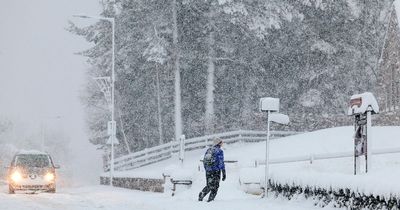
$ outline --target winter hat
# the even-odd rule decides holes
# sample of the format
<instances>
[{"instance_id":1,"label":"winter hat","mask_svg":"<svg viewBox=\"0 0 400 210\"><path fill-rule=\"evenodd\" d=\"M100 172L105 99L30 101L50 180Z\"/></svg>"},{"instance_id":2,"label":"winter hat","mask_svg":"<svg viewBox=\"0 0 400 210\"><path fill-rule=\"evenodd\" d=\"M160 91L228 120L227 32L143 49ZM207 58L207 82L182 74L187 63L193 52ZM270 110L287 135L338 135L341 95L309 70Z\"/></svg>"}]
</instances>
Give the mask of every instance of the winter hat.
<instances>
[{"instance_id":1,"label":"winter hat","mask_svg":"<svg viewBox=\"0 0 400 210\"><path fill-rule=\"evenodd\" d=\"M222 139L221 139L217 137L213 139L213 143L214 145L218 145L218 144L222 143Z\"/></svg>"}]
</instances>

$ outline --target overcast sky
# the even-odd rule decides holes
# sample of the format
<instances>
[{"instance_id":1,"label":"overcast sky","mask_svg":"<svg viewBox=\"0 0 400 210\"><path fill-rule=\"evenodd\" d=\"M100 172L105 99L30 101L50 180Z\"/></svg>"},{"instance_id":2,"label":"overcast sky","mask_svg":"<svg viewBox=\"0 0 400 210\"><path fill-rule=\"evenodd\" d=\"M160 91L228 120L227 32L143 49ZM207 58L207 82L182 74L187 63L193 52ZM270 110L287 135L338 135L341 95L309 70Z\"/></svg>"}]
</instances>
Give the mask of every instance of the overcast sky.
<instances>
[{"instance_id":1,"label":"overcast sky","mask_svg":"<svg viewBox=\"0 0 400 210\"><path fill-rule=\"evenodd\" d=\"M90 46L82 38L73 35L65 30L68 20L75 20L70 15L77 14L98 14L100 6L97 0L0 0L0 102L0 109L1 115L10 115L27 119L56 116L60 115L74 117L76 113L81 112L81 106L78 100L78 92L82 89L83 75L87 66L85 59L72 53L85 49Z\"/></svg>"}]
</instances>

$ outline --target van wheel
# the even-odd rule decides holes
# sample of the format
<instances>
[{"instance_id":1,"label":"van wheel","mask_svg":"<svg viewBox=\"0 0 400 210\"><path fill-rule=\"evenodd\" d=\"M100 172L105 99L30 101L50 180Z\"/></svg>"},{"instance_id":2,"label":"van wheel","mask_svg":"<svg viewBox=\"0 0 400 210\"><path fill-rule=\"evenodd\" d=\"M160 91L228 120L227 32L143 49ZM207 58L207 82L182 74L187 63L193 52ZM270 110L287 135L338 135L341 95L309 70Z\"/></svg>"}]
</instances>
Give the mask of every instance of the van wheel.
<instances>
[{"instance_id":1,"label":"van wheel","mask_svg":"<svg viewBox=\"0 0 400 210\"><path fill-rule=\"evenodd\" d=\"M15 190L13 189L11 185L9 185L9 194L15 194Z\"/></svg>"}]
</instances>

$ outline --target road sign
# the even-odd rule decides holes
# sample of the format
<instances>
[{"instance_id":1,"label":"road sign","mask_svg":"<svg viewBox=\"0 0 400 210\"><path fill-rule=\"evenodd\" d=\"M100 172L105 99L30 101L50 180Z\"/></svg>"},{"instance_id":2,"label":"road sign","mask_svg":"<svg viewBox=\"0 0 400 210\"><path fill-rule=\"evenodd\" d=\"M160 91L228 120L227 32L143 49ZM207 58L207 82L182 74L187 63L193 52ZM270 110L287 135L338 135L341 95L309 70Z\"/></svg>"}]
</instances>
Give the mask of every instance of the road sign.
<instances>
[{"instance_id":1,"label":"road sign","mask_svg":"<svg viewBox=\"0 0 400 210\"><path fill-rule=\"evenodd\" d=\"M111 145L112 141L112 136L110 136L107 141L106 143L107 145ZM114 145L119 145L119 141L115 135L114 138Z\"/></svg>"},{"instance_id":2,"label":"road sign","mask_svg":"<svg viewBox=\"0 0 400 210\"><path fill-rule=\"evenodd\" d=\"M279 113L269 113L271 114L267 117L269 117L269 121L281 124L287 125L290 121L289 122L289 117L287 115Z\"/></svg>"},{"instance_id":3,"label":"road sign","mask_svg":"<svg viewBox=\"0 0 400 210\"><path fill-rule=\"evenodd\" d=\"M108 121L107 126L107 134L111 136L112 135L116 135L116 122L114 121Z\"/></svg>"},{"instance_id":4,"label":"road sign","mask_svg":"<svg viewBox=\"0 0 400 210\"><path fill-rule=\"evenodd\" d=\"M280 103L278 98L265 97L260 99L260 111L265 112L279 112L279 103Z\"/></svg>"}]
</instances>

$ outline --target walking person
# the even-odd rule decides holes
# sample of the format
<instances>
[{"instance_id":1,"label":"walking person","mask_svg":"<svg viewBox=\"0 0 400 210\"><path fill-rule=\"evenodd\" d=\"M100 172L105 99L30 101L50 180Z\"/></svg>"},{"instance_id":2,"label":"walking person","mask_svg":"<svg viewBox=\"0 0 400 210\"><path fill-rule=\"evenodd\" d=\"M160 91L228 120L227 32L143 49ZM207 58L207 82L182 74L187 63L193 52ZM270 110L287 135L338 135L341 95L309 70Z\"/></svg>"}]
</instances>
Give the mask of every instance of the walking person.
<instances>
[{"instance_id":1,"label":"walking person","mask_svg":"<svg viewBox=\"0 0 400 210\"><path fill-rule=\"evenodd\" d=\"M226 174L224 162L224 156L223 151L221 148L223 141L219 138L215 138L213 141L213 146L208 149L205 154L203 160L204 167L206 172L206 185L203 189L199 194L198 201L202 201L207 194L210 193L207 202L213 201L217 194L221 177L222 172L222 181L225 181L226 177Z\"/></svg>"}]
</instances>

